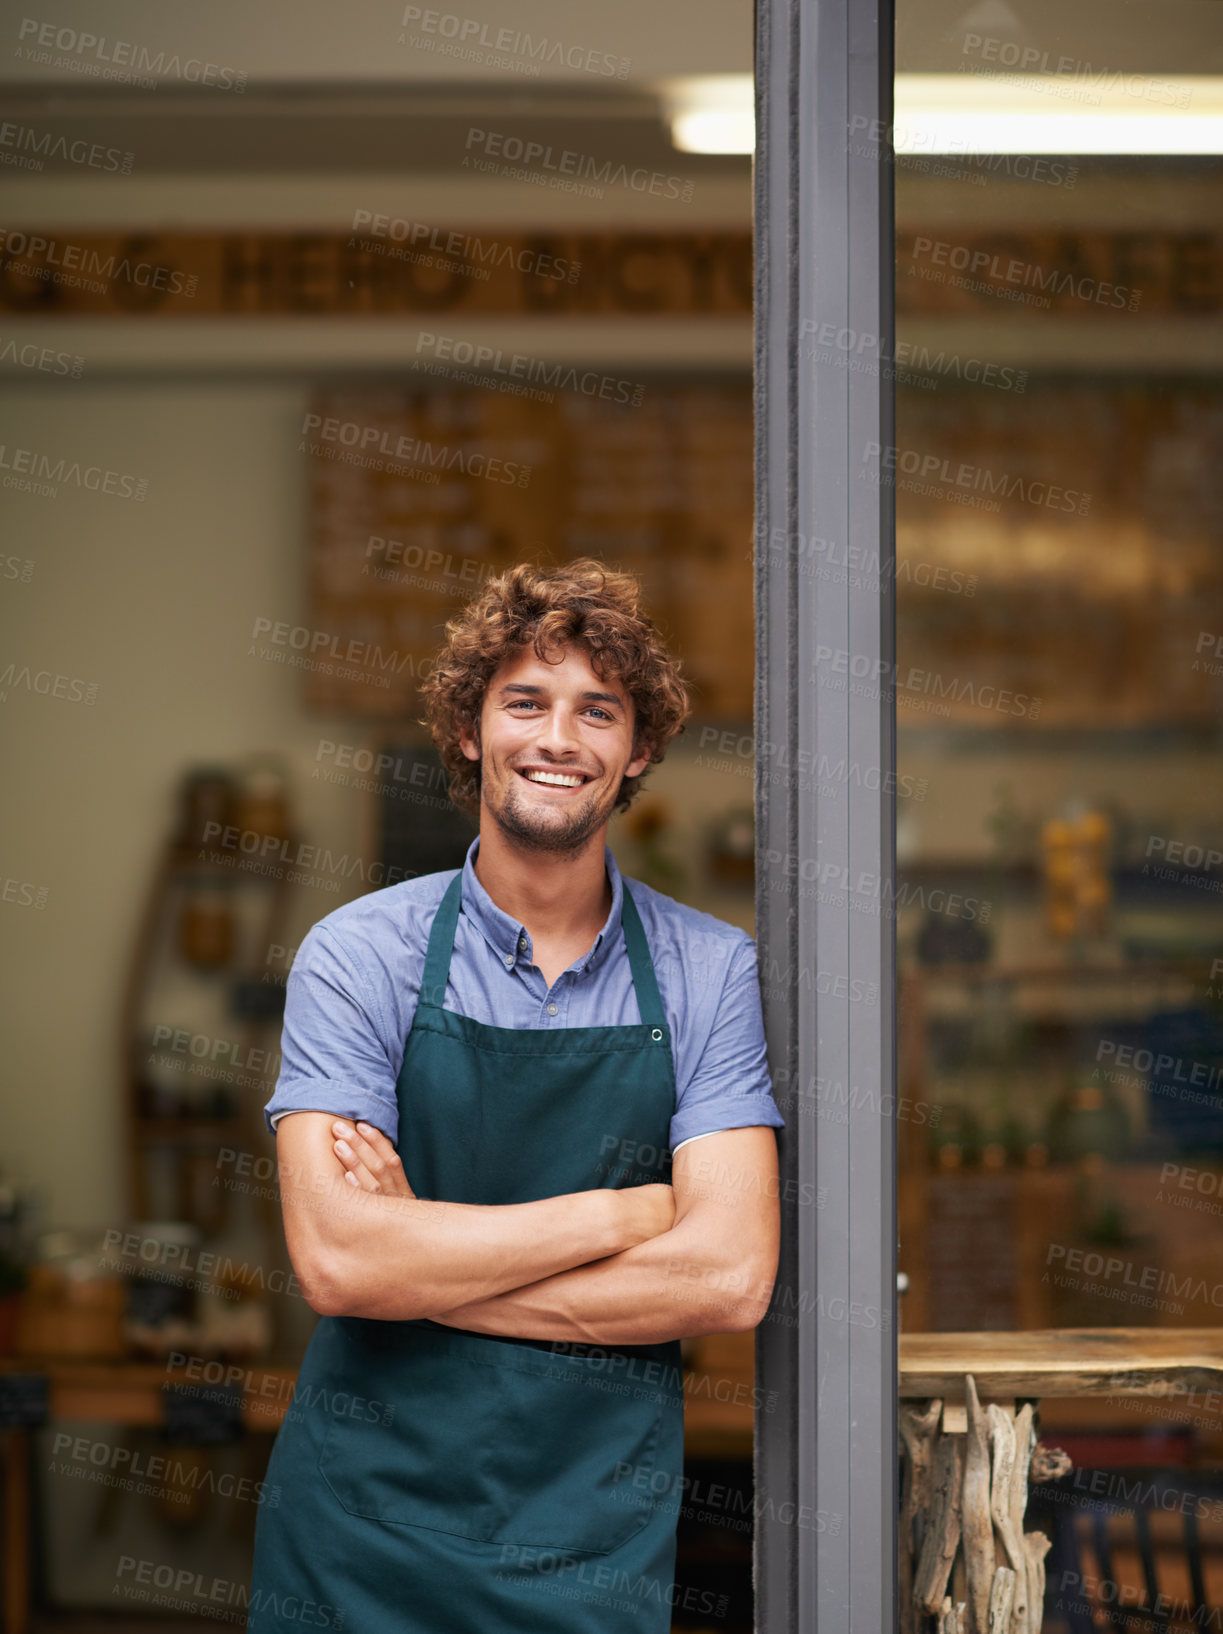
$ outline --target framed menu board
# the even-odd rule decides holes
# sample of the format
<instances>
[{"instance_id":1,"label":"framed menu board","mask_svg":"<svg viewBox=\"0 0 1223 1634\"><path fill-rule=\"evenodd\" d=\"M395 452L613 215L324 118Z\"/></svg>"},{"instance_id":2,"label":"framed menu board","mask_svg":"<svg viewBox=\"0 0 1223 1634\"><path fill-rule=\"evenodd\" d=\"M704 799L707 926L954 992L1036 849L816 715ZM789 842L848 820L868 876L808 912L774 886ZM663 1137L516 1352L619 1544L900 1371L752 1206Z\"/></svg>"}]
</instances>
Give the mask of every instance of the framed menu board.
<instances>
[{"instance_id":1,"label":"framed menu board","mask_svg":"<svg viewBox=\"0 0 1223 1634\"><path fill-rule=\"evenodd\" d=\"M445 621L494 573L524 560L551 566L587 554L640 577L649 612L685 665L698 713L727 720L751 720L754 652L752 568L752 407L747 380L639 383L636 403L577 389L514 395L491 386L442 383L337 387L317 392L305 418L299 451L308 462L311 491L310 644L302 663L308 705L320 713L387 719L415 716L417 685L443 636Z\"/></svg>"},{"instance_id":2,"label":"framed menu board","mask_svg":"<svg viewBox=\"0 0 1223 1634\"><path fill-rule=\"evenodd\" d=\"M1223 696L1223 551L1219 549L1218 520L1223 503L1223 392L1216 381L1182 377L1040 375L1025 381L1025 391L994 391L947 383L934 392L905 387L897 393L897 446L883 452L884 474L896 498L897 712L901 725L955 725L987 730L1215 729Z\"/></svg>"}]
</instances>

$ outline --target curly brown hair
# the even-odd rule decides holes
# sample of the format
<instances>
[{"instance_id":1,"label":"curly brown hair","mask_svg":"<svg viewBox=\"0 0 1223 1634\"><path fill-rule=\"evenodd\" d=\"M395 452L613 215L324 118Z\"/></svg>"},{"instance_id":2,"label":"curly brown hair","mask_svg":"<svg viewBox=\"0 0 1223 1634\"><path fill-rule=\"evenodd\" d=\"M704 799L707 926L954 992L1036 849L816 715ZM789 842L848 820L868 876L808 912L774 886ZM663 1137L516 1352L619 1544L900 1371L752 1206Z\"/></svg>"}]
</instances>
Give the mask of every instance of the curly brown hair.
<instances>
[{"instance_id":1,"label":"curly brown hair","mask_svg":"<svg viewBox=\"0 0 1223 1634\"><path fill-rule=\"evenodd\" d=\"M548 654L575 642L585 648L597 676L622 681L634 705L634 749L657 764L691 712L691 701L679 660L669 653L655 625L641 609L642 591L637 579L587 556L547 571L523 562L487 580L483 590L446 623L446 638L419 690L428 713L419 723L428 727L449 778L449 795L454 804L479 820L482 766L464 755L458 739L462 730L478 739L482 706L488 685L503 662L531 644L541 661L554 662ZM628 810L648 770L622 780L614 810Z\"/></svg>"}]
</instances>

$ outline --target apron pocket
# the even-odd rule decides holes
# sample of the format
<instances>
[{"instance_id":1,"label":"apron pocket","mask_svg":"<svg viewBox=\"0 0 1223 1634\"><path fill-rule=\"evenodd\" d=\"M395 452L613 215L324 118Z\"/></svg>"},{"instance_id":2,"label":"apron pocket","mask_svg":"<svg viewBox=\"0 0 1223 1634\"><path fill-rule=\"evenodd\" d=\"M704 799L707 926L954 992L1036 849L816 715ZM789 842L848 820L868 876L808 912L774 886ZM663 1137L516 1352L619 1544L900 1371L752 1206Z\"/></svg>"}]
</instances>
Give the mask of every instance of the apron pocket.
<instances>
[{"instance_id":1,"label":"apron pocket","mask_svg":"<svg viewBox=\"0 0 1223 1634\"><path fill-rule=\"evenodd\" d=\"M390 1323L361 1323L345 1318L343 1326L357 1329L348 1347L345 1385L392 1404L395 1416L389 1426L332 1415L318 1459L320 1473L346 1511L364 1518L425 1528L485 1543L608 1554L644 1528L657 1511L659 1482L677 1497L679 1470L655 1473L664 1412L682 1413L682 1393L658 1363L613 1366L617 1358L573 1356L475 1336Z\"/></svg>"}]
</instances>

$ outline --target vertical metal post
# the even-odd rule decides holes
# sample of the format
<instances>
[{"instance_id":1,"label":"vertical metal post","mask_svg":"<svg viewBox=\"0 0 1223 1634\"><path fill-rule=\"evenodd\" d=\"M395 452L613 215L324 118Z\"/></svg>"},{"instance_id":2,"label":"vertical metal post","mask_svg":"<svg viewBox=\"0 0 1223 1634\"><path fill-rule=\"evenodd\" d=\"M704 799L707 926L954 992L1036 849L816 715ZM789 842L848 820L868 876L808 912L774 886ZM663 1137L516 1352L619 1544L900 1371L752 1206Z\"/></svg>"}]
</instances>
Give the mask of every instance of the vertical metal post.
<instances>
[{"instance_id":1,"label":"vertical metal post","mask_svg":"<svg viewBox=\"0 0 1223 1634\"><path fill-rule=\"evenodd\" d=\"M756 304L757 594L757 943L770 980L765 1010L771 1062L787 1125L782 1137L783 1247L777 1294L757 1338L756 1505L756 1627L760 1634L887 1634L896 1627L895 1569L897 1520L894 848L894 546L891 491L881 480L881 451L893 444L892 191L891 183L892 19L889 0L757 0Z\"/></svg>"}]
</instances>

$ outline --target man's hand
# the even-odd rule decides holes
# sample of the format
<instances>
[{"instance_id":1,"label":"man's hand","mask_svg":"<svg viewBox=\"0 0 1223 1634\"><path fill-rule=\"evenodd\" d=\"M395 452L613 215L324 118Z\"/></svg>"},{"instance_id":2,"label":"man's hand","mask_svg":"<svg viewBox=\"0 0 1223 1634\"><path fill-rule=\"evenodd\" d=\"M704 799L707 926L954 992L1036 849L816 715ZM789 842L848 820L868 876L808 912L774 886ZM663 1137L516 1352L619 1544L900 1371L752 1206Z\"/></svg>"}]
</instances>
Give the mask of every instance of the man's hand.
<instances>
[{"instance_id":1,"label":"man's hand","mask_svg":"<svg viewBox=\"0 0 1223 1634\"><path fill-rule=\"evenodd\" d=\"M346 1182L362 1190L387 1196L414 1197L397 1150L383 1133L365 1122L350 1123L338 1118L331 1126L334 1153L344 1168ZM674 1223L676 1210L674 1192L669 1185L653 1183L623 1189L615 1193L615 1200L624 1212L626 1233L632 1244L643 1242L670 1230Z\"/></svg>"},{"instance_id":2,"label":"man's hand","mask_svg":"<svg viewBox=\"0 0 1223 1634\"><path fill-rule=\"evenodd\" d=\"M346 1182L362 1190L387 1196L414 1197L397 1150L383 1133L365 1122L350 1123L338 1118L331 1126L334 1153L344 1168ZM674 1192L669 1185L653 1183L623 1189L615 1193L615 1201L622 1211L630 1246L643 1242L672 1229L676 1211Z\"/></svg>"},{"instance_id":3,"label":"man's hand","mask_svg":"<svg viewBox=\"0 0 1223 1634\"><path fill-rule=\"evenodd\" d=\"M644 1242L672 1230L676 1216L675 1193L670 1185L659 1183L649 1183L624 1188L616 1194L637 1217L636 1233L638 1242Z\"/></svg>"},{"instance_id":4,"label":"man's hand","mask_svg":"<svg viewBox=\"0 0 1223 1634\"><path fill-rule=\"evenodd\" d=\"M359 1122L354 1125L341 1119L332 1122L333 1150L345 1170L345 1178L348 1183L365 1191L410 1198L416 1196L407 1180L398 1151L384 1134L368 1123Z\"/></svg>"}]
</instances>

